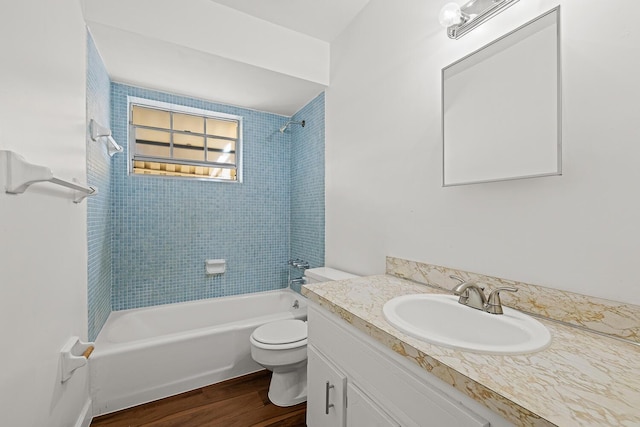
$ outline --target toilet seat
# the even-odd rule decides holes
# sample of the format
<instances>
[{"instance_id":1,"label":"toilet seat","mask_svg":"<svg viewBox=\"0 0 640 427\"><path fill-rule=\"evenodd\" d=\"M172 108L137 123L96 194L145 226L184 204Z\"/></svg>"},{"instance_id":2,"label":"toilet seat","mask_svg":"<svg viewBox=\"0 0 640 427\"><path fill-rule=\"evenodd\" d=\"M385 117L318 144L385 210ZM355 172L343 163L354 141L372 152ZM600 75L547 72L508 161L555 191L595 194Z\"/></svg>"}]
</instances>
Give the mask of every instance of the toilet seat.
<instances>
[{"instance_id":1,"label":"toilet seat","mask_svg":"<svg viewBox=\"0 0 640 427\"><path fill-rule=\"evenodd\" d=\"M268 349L290 349L307 345L307 323L301 320L292 319L284 320L270 322L259 327L251 334L251 342L259 348Z\"/></svg>"}]
</instances>

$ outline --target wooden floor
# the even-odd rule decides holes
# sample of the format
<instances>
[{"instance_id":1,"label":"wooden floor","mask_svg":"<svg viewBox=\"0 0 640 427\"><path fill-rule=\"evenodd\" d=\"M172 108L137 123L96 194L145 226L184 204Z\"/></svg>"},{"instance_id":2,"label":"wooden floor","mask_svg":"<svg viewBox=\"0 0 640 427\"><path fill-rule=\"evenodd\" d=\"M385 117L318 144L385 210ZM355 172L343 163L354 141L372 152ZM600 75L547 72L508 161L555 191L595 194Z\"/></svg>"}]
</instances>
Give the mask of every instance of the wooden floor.
<instances>
[{"instance_id":1,"label":"wooden floor","mask_svg":"<svg viewBox=\"0 0 640 427\"><path fill-rule=\"evenodd\" d=\"M229 427L306 427L306 403L286 408L277 407L270 402L267 396L271 372L267 371L259 372L174 396L114 413L94 418L91 427L206 427L212 426Z\"/></svg>"}]
</instances>

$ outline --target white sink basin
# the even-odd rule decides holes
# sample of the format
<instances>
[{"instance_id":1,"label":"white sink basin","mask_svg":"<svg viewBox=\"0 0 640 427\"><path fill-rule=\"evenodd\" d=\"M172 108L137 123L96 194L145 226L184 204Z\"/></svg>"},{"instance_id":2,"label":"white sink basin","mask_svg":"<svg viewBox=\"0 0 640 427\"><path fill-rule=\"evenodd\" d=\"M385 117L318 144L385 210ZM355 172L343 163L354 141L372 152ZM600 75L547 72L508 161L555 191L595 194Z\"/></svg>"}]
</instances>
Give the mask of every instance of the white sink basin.
<instances>
[{"instance_id":1,"label":"white sink basin","mask_svg":"<svg viewBox=\"0 0 640 427\"><path fill-rule=\"evenodd\" d=\"M458 349L482 353L499 354L522 354L542 350L551 342L551 335L547 328L534 318L504 306L504 315L491 314L458 303L458 297L447 295L416 294L397 297L390 300L383 307L384 316L391 325L408 335L431 343Z\"/></svg>"}]
</instances>

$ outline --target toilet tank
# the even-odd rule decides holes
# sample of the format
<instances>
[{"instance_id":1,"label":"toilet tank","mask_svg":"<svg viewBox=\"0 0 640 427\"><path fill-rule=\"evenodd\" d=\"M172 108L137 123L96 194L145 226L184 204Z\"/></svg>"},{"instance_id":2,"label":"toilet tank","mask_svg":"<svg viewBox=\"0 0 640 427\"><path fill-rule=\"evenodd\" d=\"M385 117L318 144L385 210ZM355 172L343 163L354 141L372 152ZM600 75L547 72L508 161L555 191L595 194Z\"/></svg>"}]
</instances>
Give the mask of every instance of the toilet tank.
<instances>
[{"instance_id":1,"label":"toilet tank","mask_svg":"<svg viewBox=\"0 0 640 427\"><path fill-rule=\"evenodd\" d=\"M320 267L316 268L308 269L304 272L305 281L307 284L338 280L342 280L359 277L359 276L349 273L331 268L327 267Z\"/></svg>"}]
</instances>

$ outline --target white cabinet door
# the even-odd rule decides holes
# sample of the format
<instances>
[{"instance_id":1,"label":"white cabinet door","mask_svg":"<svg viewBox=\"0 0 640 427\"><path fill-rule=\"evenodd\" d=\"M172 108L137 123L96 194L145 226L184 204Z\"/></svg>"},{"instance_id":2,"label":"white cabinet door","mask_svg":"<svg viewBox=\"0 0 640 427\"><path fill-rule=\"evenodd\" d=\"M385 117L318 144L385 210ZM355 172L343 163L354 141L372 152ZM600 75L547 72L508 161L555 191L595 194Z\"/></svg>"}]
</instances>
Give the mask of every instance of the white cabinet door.
<instances>
[{"instance_id":1,"label":"white cabinet door","mask_svg":"<svg viewBox=\"0 0 640 427\"><path fill-rule=\"evenodd\" d=\"M307 427L345 427L345 419L346 376L342 373L312 346L308 346L308 382L307 405Z\"/></svg>"},{"instance_id":2,"label":"white cabinet door","mask_svg":"<svg viewBox=\"0 0 640 427\"><path fill-rule=\"evenodd\" d=\"M400 427L399 423L392 420L387 414L365 395L362 391L352 384L348 382L347 387L347 427Z\"/></svg>"}]
</instances>

